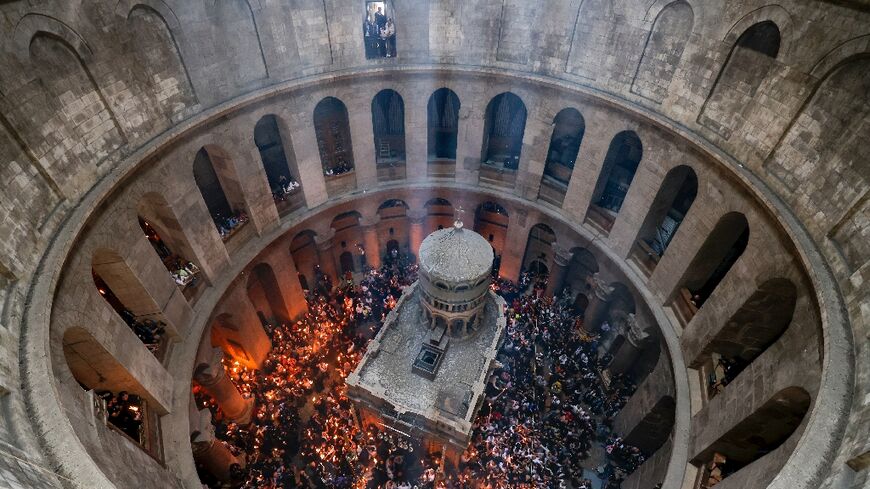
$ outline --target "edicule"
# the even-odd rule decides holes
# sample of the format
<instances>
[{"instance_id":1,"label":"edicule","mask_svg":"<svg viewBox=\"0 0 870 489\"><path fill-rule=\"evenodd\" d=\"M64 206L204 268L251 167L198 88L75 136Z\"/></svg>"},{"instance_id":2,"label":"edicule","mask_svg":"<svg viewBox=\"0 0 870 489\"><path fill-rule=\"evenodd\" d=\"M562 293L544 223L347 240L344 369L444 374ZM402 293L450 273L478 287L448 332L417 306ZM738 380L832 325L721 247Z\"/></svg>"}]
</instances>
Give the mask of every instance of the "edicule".
<instances>
[{"instance_id":1,"label":"edicule","mask_svg":"<svg viewBox=\"0 0 870 489\"><path fill-rule=\"evenodd\" d=\"M420 441L429 453L441 452L446 461L456 464L470 441L473 421L483 401L486 383L496 364L496 355L501 345L505 324L505 301L490 290L493 255L492 248L483 237L473 231L464 229L458 218L453 227L436 231L427 237L419 248L419 280L405 289L396 307L390 314L355 371L347 379L348 395L356 404L362 423L383 426Z\"/></svg>"}]
</instances>

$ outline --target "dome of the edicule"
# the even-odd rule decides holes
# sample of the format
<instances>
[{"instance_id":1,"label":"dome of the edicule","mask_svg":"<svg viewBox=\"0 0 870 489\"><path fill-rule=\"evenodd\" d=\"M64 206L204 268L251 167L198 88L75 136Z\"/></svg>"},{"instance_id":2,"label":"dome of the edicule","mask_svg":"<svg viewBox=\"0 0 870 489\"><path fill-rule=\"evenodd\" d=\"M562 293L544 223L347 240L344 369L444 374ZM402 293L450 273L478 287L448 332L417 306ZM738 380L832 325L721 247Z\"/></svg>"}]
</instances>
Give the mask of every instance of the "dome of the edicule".
<instances>
[{"instance_id":1,"label":"dome of the edicule","mask_svg":"<svg viewBox=\"0 0 870 489\"><path fill-rule=\"evenodd\" d=\"M494 256L491 245L479 234L458 225L433 232L421 244L419 254L419 265L433 281L442 280L451 283L457 283L475 281L490 273Z\"/></svg>"}]
</instances>

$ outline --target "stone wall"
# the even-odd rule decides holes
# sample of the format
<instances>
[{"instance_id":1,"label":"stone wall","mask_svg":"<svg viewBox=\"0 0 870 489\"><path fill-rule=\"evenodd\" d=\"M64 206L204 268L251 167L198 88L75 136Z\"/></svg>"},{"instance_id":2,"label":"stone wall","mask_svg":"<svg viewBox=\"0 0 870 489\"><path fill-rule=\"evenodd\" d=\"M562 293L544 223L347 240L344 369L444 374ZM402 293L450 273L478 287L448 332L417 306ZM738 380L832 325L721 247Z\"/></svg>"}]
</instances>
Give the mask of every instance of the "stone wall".
<instances>
[{"instance_id":1,"label":"stone wall","mask_svg":"<svg viewBox=\"0 0 870 489\"><path fill-rule=\"evenodd\" d=\"M624 260L664 175L673 165L690 164L699 176L699 196L665 257L645 286L666 304L690 258L725 209L744 212L752 230L749 248L687 331L685 345L716 330L715 318L734 310L762 279L777 273L800 274L812 262L801 296L825 310L816 321L823 320L822 381L840 375L836 396L842 406L854 398L845 443L815 447L836 455L830 481L858 488L867 478L865 455L870 449L869 367L863 340L851 351L850 336L865 338L869 309L865 281L870 278L867 209L867 40L870 16L860 2L787 1L773 7L762 2L604 2L561 0L525 12L518 3L395 0L399 58L365 61L362 44L363 1L296 2L291 9L278 0L67 2L56 0L35 5L17 0L2 4L0 63L0 154L4 156L0 260L2 314L0 382L8 415L0 423L0 434L36 463L43 463L36 433L44 439L45 425L29 428L26 398L37 394L18 388L39 368L18 353L50 342L22 319L51 301L34 279L56 273L46 257L74 243L75 254L58 258L67 265L57 287L77 293L56 303L72 310L50 310L53 323L72 312L96 331L117 331L118 321L93 294L88 277L81 276L99 242L118 251L143 249L134 214L141 195L160 192L173 211L209 281L220 284L223 271L237 260L220 241L192 179L192 158L204 144L220 144L230 156L252 217L252 243L299 216L277 217L253 140L253 127L264 114L275 114L297 162L308 209L344 197L327 194L311 124L313 107L326 95L341 98L349 109L358 191L378 188L370 110L371 97L384 88L396 89L404 98L409 181L425 181L425 106L429 94L443 85L455 90L462 103L455 186L477 186L486 103L497 94L509 90L522 98L529 112L517 184L507 190L512 198L536 199L554 115L569 105L582 112L587 128L568 193L558 215L575 227L583 220L610 140L620 130L635 130L644 144L644 156L622 209L607 237L589 230L599 243ZM776 24L780 39L776 57L743 56L734 48L747 28L766 20ZM515 273L533 218L520 211L511 214L505 269ZM157 296L173 289L155 259L143 252L134 268ZM164 313L176 317L181 339L201 334L196 325L211 312L207 301L193 306L193 321L167 302ZM57 334L72 324L52 327L54 372L64 379ZM832 427L842 414L825 400L823 421ZM49 465L67 475L86 470L55 459ZM740 85L741 78L764 71L754 91ZM419 210L424 199L411 194L406 200ZM140 368L160 372L139 353ZM846 370L856 357L856 383Z\"/></svg>"}]
</instances>

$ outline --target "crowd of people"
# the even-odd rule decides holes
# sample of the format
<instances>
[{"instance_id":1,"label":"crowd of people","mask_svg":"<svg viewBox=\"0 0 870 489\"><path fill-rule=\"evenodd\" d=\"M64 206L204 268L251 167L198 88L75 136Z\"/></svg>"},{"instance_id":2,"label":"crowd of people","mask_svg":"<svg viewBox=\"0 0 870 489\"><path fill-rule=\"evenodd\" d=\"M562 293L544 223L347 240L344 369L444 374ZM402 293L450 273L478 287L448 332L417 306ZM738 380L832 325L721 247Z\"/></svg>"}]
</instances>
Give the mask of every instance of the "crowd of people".
<instances>
[{"instance_id":1,"label":"crowd of people","mask_svg":"<svg viewBox=\"0 0 870 489\"><path fill-rule=\"evenodd\" d=\"M282 202L287 200L297 189L301 188L301 184L294 179L285 175L280 175L278 183L272 190L272 195L275 202Z\"/></svg>"},{"instance_id":2,"label":"crowd of people","mask_svg":"<svg viewBox=\"0 0 870 489\"><path fill-rule=\"evenodd\" d=\"M382 7L378 6L374 12L369 12L366 16L363 27L366 55L367 59L382 57L390 58L396 56L396 28L392 17L388 17L383 11Z\"/></svg>"},{"instance_id":3,"label":"crowd of people","mask_svg":"<svg viewBox=\"0 0 870 489\"><path fill-rule=\"evenodd\" d=\"M456 466L420 447L419 440L386 426L360 427L345 389L344 378L356 367L367 345L406 286L416 280L416 269L407 257L397 252L388 254L381 270L369 270L357 284L348 276L336 284L318 270L315 286L308 292L309 314L294 324L265 325L274 348L260 370L249 370L229 361L224 366L244 396L256 399L252 424L244 426L226 422L215 403L200 391L195 391L198 402L213 409L217 435L240 458L229 481L217 481L204 472L201 479L211 487L240 488L434 489L438 488L475 489L520 488L613 489L644 460L644 455L612 432L612 420L634 390L632 380L622 375L604 382L600 373L603 359L598 356L598 336L585 331L567 295L559 300L542 297L547 279L526 275L516 284L496 277L491 288L506 298L508 323L504 345L498 356L499 365L487 386L485 401L475 421L472 441Z\"/></svg>"},{"instance_id":4,"label":"crowd of people","mask_svg":"<svg viewBox=\"0 0 870 489\"><path fill-rule=\"evenodd\" d=\"M220 214L213 216L215 224L223 241L226 241L235 231L248 222L249 218L245 211L234 211L233 213L227 216Z\"/></svg>"},{"instance_id":5,"label":"crowd of people","mask_svg":"<svg viewBox=\"0 0 870 489\"><path fill-rule=\"evenodd\" d=\"M102 401L105 408L106 420L112 425L138 443L142 443L143 436L142 429L144 412L141 399L137 395L132 395L125 391L114 394L108 391L98 392L97 395Z\"/></svg>"}]
</instances>

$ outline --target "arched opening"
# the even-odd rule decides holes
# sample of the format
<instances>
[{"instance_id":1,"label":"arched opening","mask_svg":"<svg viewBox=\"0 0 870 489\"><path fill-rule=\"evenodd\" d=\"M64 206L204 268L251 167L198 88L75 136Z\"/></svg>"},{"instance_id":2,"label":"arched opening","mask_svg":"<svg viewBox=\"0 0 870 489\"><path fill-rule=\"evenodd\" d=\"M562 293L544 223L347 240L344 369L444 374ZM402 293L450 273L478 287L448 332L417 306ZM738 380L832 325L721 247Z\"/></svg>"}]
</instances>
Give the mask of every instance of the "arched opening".
<instances>
[{"instance_id":1,"label":"arched opening","mask_svg":"<svg viewBox=\"0 0 870 489\"><path fill-rule=\"evenodd\" d=\"M161 309L120 255L112 250L98 249L92 257L92 279L99 294L158 360L164 357L169 340Z\"/></svg>"},{"instance_id":2,"label":"arched opening","mask_svg":"<svg viewBox=\"0 0 870 489\"><path fill-rule=\"evenodd\" d=\"M143 195L137 206L137 217L140 227L160 258L173 280L178 286L189 303L193 304L205 289L207 280L194 260L195 254L186 235L173 210L162 195L153 192Z\"/></svg>"},{"instance_id":3,"label":"arched opening","mask_svg":"<svg viewBox=\"0 0 870 489\"><path fill-rule=\"evenodd\" d=\"M353 274L357 271L354 256L349 250L340 254L340 259L341 273L346 276L349 274Z\"/></svg>"},{"instance_id":4,"label":"arched opening","mask_svg":"<svg viewBox=\"0 0 870 489\"><path fill-rule=\"evenodd\" d=\"M651 275L677 231L697 196L698 188L697 176L690 166L680 165L670 170L661 185L640 229L632 250L631 257L634 262L647 276Z\"/></svg>"},{"instance_id":5,"label":"arched opening","mask_svg":"<svg viewBox=\"0 0 870 489\"><path fill-rule=\"evenodd\" d=\"M556 239L555 232L547 225L540 223L531 228L528 235L526 248L524 254L522 270L526 270L535 278L540 278L545 277L548 273L548 264L552 255L552 245ZM532 264L537 261L537 265Z\"/></svg>"},{"instance_id":6,"label":"arched opening","mask_svg":"<svg viewBox=\"0 0 870 489\"><path fill-rule=\"evenodd\" d=\"M509 215L506 209L499 203L491 201L486 201L477 206L475 213L474 230L481 235L487 238L494 250L496 256L502 255L504 248L508 229L509 219Z\"/></svg>"},{"instance_id":7,"label":"arched opening","mask_svg":"<svg viewBox=\"0 0 870 489\"><path fill-rule=\"evenodd\" d=\"M446 199L438 197L428 200L424 206L427 215L425 228L427 235L437 229L442 229L453 225L455 214L455 209L452 203Z\"/></svg>"},{"instance_id":8,"label":"arched opening","mask_svg":"<svg viewBox=\"0 0 870 489\"><path fill-rule=\"evenodd\" d=\"M397 262L399 258L410 254L410 240L407 217L408 205L403 201L399 199L391 199L384 202L379 206L378 215L380 219L379 224L379 234L389 238L385 252L388 264ZM395 243L395 247L390 247L390 243Z\"/></svg>"},{"instance_id":9,"label":"arched opening","mask_svg":"<svg viewBox=\"0 0 870 489\"><path fill-rule=\"evenodd\" d=\"M428 176L436 178L453 178L455 174L455 163L457 152L459 117L461 105L459 98L453 91L447 88L440 88L430 96L427 106L427 119L428 133L427 137L428 157Z\"/></svg>"},{"instance_id":10,"label":"arched opening","mask_svg":"<svg viewBox=\"0 0 870 489\"><path fill-rule=\"evenodd\" d=\"M404 101L397 91L389 89L380 91L373 99L371 106L375 153L378 175L378 181L391 181L405 178L405 164L406 160L404 114Z\"/></svg>"},{"instance_id":11,"label":"arched opening","mask_svg":"<svg viewBox=\"0 0 870 489\"><path fill-rule=\"evenodd\" d=\"M692 367L700 369L703 377L707 379L707 397L711 398L726 388L738 375L782 336L788 328L792 320L796 306L797 292L795 285L788 279L776 278L765 281L728 320L704 348L697 358L691 363Z\"/></svg>"},{"instance_id":12,"label":"arched opening","mask_svg":"<svg viewBox=\"0 0 870 489\"><path fill-rule=\"evenodd\" d=\"M519 165L527 116L527 109L521 99L516 95L510 92L505 92L494 97L487 106L485 114L484 138L481 157L480 178L481 182L512 188L514 186Z\"/></svg>"},{"instance_id":13,"label":"arched opening","mask_svg":"<svg viewBox=\"0 0 870 489\"><path fill-rule=\"evenodd\" d=\"M642 142L634 131L624 131L617 134L612 140L598 177L589 208L586 215L586 223L591 224L605 234L609 234L616 217L621 209L643 154Z\"/></svg>"},{"instance_id":14,"label":"arched opening","mask_svg":"<svg viewBox=\"0 0 870 489\"><path fill-rule=\"evenodd\" d=\"M356 188L356 179L354 169L354 159L348 113L345 104L340 100L334 97L326 97L320 101L314 109L313 118L315 132L328 194L330 197L341 194Z\"/></svg>"},{"instance_id":15,"label":"arched opening","mask_svg":"<svg viewBox=\"0 0 870 489\"><path fill-rule=\"evenodd\" d=\"M732 212L721 217L688 267L678 286L672 307L682 324L686 326L711 295L718 285L745 250L749 240L749 226L744 214Z\"/></svg>"},{"instance_id":16,"label":"arched opening","mask_svg":"<svg viewBox=\"0 0 870 489\"><path fill-rule=\"evenodd\" d=\"M599 266L595 257L588 249L578 247L571 250L572 255L567 268L565 283L573 292L585 292L590 289L589 282L590 277L599 271Z\"/></svg>"},{"instance_id":17,"label":"arched opening","mask_svg":"<svg viewBox=\"0 0 870 489\"><path fill-rule=\"evenodd\" d=\"M251 368L256 368L256 361L253 356L244 345L247 344L245 332L231 313L222 313L215 317L210 328L211 332L211 342L212 346L220 347L231 359Z\"/></svg>"},{"instance_id":18,"label":"arched opening","mask_svg":"<svg viewBox=\"0 0 870 489\"><path fill-rule=\"evenodd\" d=\"M65 330L62 341L64 358L74 378L83 389L93 391L98 420L103 422L112 431L131 440L135 444L159 460L161 456L159 418L161 407L132 374L86 329L79 327L72 327Z\"/></svg>"},{"instance_id":19,"label":"arched opening","mask_svg":"<svg viewBox=\"0 0 870 489\"><path fill-rule=\"evenodd\" d=\"M284 216L304 206L305 202L299 178L299 174L290 136L286 131L282 132L279 128L277 116L269 114L262 117L255 126L254 133L254 140L259 152L273 198L280 215Z\"/></svg>"},{"instance_id":20,"label":"arched opening","mask_svg":"<svg viewBox=\"0 0 870 489\"><path fill-rule=\"evenodd\" d=\"M247 294L251 303L261 318L267 321L262 325L289 322L290 317L276 277L271 266L265 263L260 263L251 269L247 283Z\"/></svg>"},{"instance_id":21,"label":"arched opening","mask_svg":"<svg viewBox=\"0 0 870 489\"><path fill-rule=\"evenodd\" d=\"M776 474L788 457L772 454L796 433L811 405L810 395L801 387L788 387L778 392L768 401L695 456L690 462L700 468L700 482L708 487L713 487L723 480L731 478L740 478L740 470L751 464L757 463L764 464L765 470L753 470L751 480L748 479L730 487L765 487Z\"/></svg>"},{"instance_id":22,"label":"arched opening","mask_svg":"<svg viewBox=\"0 0 870 489\"><path fill-rule=\"evenodd\" d=\"M647 460L663 446L670 436L674 425L676 404L674 398L670 396L663 396L652 408L625 438L625 443L638 448Z\"/></svg>"},{"instance_id":23,"label":"arched opening","mask_svg":"<svg viewBox=\"0 0 870 489\"><path fill-rule=\"evenodd\" d=\"M289 249L290 253L300 275L306 281L303 285L303 289L312 291L317 282L316 280L315 267L319 264L319 259L315 239L316 233L310 230L303 230L295 235L291 241Z\"/></svg>"},{"instance_id":24,"label":"arched opening","mask_svg":"<svg viewBox=\"0 0 870 489\"><path fill-rule=\"evenodd\" d=\"M579 111L573 108L566 108L559 112L554 119L552 132L538 198L557 206L561 206L573 171L585 130L585 121Z\"/></svg>"},{"instance_id":25,"label":"arched opening","mask_svg":"<svg viewBox=\"0 0 870 489\"><path fill-rule=\"evenodd\" d=\"M364 270L366 266L365 249L362 242L360 240L363 234L360 228L361 213L355 211L349 211L337 215L332 221L331 226L335 233L332 240L340 244L337 251L339 265L341 274L346 275L348 271L352 273Z\"/></svg>"},{"instance_id":26,"label":"arched opening","mask_svg":"<svg viewBox=\"0 0 870 489\"><path fill-rule=\"evenodd\" d=\"M728 56L698 117L698 122L725 139L729 138L738 121L743 118L743 112L752 108L754 99L759 88L772 69L779 52L781 40L779 28L773 21L765 21L753 25L741 34Z\"/></svg>"},{"instance_id":27,"label":"arched opening","mask_svg":"<svg viewBox=\"0 0 870 489\"><path fill-rule=\"evenodd\" d=\"M241 182L236 173L234 163L223 149L215 146L207 146L200 149L195 158L193 168L194 179L208 210L223 241L227 242L244 228L249 219L241 188Z\"/></svg>"},{"instance_id":28,"label":"arched opening","mask_svg":"<svg viewBox=\"0 0 870 489\"><path fill-rule=\"evenodd\" d=\"M392 2L381 0L366 0L366 16L363 22L363 30L366 59L393 58L397 56L396 43L396 29L394 15L391 11Z\"/></svg>"}]
</instances>

